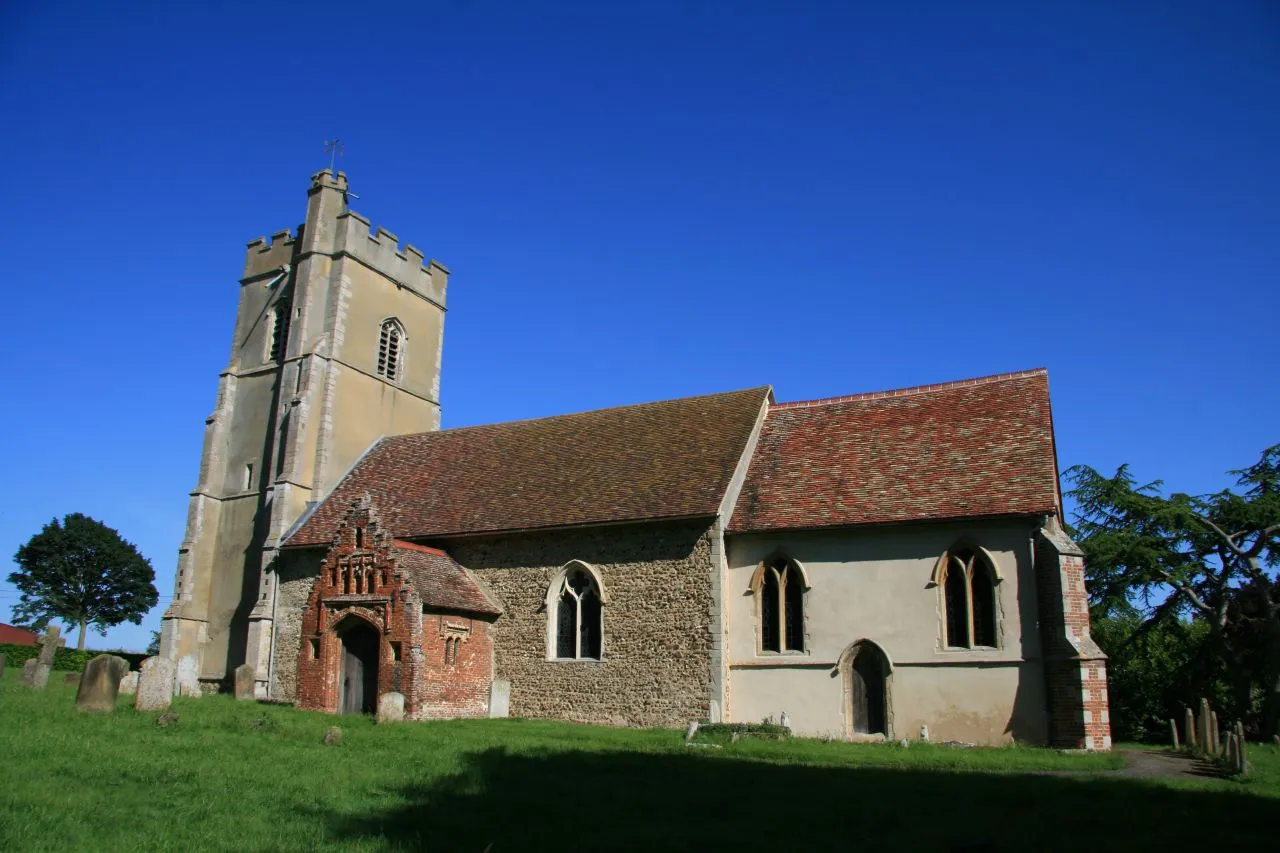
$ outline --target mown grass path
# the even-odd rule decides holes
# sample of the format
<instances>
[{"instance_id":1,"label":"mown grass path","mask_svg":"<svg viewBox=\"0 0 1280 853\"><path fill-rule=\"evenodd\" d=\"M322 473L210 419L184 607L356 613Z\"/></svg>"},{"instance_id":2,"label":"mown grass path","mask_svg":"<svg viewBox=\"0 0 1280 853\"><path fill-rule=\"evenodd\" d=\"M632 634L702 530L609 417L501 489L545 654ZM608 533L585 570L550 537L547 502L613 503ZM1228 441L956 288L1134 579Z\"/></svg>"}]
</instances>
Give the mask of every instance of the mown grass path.
<instances>
[{"instance_id":1,"label":"mown grass path","mask_svg":"<svg viewBox=\"0 0 1280 853\"><path fill-rule=\"evenodd\" d=\"M823 850L947 850L968 844L994 850L1103 850L1266 849L1280 822L1280 752L1256 746L1252 753L1257 773L1249 780L1147 779L1111 775L1124 761L1117 755L1068 755L1028 748L954 750L941 747L743 740L720 749L684 747L680 731L616 729L538 721L486 720L374 726L368 719L339 718L217 697L174 702L179 721L165 728L123 703L112 716L81 716L73 708L74 689L56 678L38 695L16 685L16 672L0 679L0 747L8 780L0 789L0 851L131 850L439 850L454 853L545 850L744 851ZM339 747L322 746L323 731L337 722L345 732ZM1071 776L1031 775L1066 770Z\"/></svg>"}]
</instances>

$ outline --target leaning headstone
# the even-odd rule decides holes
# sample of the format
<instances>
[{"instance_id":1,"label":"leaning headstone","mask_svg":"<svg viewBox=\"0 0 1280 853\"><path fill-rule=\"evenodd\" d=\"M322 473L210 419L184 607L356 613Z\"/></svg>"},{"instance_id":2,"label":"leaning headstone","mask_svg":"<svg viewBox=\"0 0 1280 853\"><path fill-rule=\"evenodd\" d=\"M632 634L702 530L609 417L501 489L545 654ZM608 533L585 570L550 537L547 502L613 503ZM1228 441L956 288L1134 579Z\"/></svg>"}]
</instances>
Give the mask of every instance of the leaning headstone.
<instances>
[{"instance_id":1,"label":"leaning headstone","mask_svg":"<svg viewBox=\"0 0 1280 853\"><path fill-rule=\"evenodd\" d=\"M76 700L76 709L82 712L110 713L114 711L118 695L120 682L128 670L128 662L117 656L102 654L89 661L80 680Z\"/></svg>"},{"instance_id":2,"label":"leaning headstone","mask_svg":"<svg viewBox=\"0 0 1280 853\"><path fill-rule=\"evenodd\" d=\"M246 663L236 668L234 672L235 680L235 696L237 700L251 700L255 699L256 675L255 667L251 664Z\"/></svg>"},{"instance_id":3,"label":"leaning headstone","mask_svg":"<svg viewBox=\"0 0 1280 853\"><path fill-rule=\"evenodd\" d=\"M489 718L504 718L510 716L510 680L496 679L491 683L489 709Z\"/></svg>"},{"instance_id":4,"label":"leaning headstone","mask_svg":"<svg viewBox=\"0 0 1280 853\"><path fill-rule=\"evenodd\" d=\"M178 660L175 675L173 695L177 696L197 698L201 695L198 676L198 661L195 655L186 655Z\"/></svg>"},{"instance_id":5,"label":"leaning headstone","mask_svg":"<svg viewBox=\"0 0 1280 853\"><path fill-rule=\"evenodd\" d=\"M120 694L127 695L135 695L138 689L140 672L133 671L128 673L121 679L118 690Z\"/></svg>"},{"instance_id":6,"label":"leaning headstone","mask_svg":"<svg viewBox=\"0 0 1280 853\"><path fill-rule=\"evenodd\" d=\"M60 629L56 626L49 626L39 640L39 644L41 648L30 681L26 682L35 689L42 689L46 686L53 667L57 648L65 644L65 640L60 637Z\"/></svg>"},{"instance_id":7,"label":"leaning headstone","mask_svg":"<svg viewBox=\"0 0 1280 853\"><path fill-rule=\"evenodd\" d=\"M1194 717L1192 710L1188 706L1185 710L1184 732L1185 730L1185 744L1189 749L1193 749L1196 745L1196 733Z\"/></svg>"},{"instance_id":8,"label":"leaning headstone","mask_svg":"<svg viewBox=\"0 0 1280 853\"><path fill-rule=\"evenodd\" d=\"M381 695L378 700L376 716L376 723L400 722L404 720L404 695L398 692L393 691Z\"/></svg>"},{"instance_id":9,"label":"leaning headstone","mask_svg":"<svg viewBox=\"0 0 1280 853\"><path fill-rule=\"evenodd\" d=\"M1176 750L1180 748L1178 730L1174 719L1170 717L1169 723L1172 745L1173 749Z\"/></svg>"},{"instance_id":10,"label":"leaning headstone","mask_svg":"<svg viewBox=\"0 0 1280 853\"><path fill-rule=\"evenodd\" d=\"M29 686L33 685L36 668L39 664L37 658L30 658L23 662L23 671L20 677L20 683Z\"/></svg>"},{"instance_id":11,"label":"leaning headstone","mask_svg":"<svg viewBox=\"0 0 1280 853\"><path fill-rule=\"evenodd\" d=\"M699 728L699 724L696 720L690 722L686 730L684 739L685 743L691 743Z\"/></svg>"},{"instance_id":12,"label":"leaning headstone","mask_svg":"<svg viewBox=\"0 0 1280 853\"><path fill-rule=\"evenodd\" d=\"M135 708L140 711L154 711L167 709L171 702L174 684L174 664L166 658L155 656L144 660L141 665L137 691L135 697Z\"/></svg>"}]
</instances>

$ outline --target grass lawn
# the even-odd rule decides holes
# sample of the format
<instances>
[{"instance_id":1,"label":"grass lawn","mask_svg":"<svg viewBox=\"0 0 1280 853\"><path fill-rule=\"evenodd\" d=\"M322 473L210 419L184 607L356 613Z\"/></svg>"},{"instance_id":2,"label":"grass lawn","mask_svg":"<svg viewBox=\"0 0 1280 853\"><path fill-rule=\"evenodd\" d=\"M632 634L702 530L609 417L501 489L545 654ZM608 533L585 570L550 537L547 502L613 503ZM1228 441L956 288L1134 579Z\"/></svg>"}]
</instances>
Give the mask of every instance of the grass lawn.
<instances>
[{"instance_id":1,"label":"grass lawn","mask_svg":"<svg viewBox=\"0 0 1280 853\"><path fill-rule=\"evenodd\" d=\"M1105 770L1119 765L1116 755L1069 755L1029 748L952 750L943 747L744 740L718 748L685 748L680 731L619 729L522 720L457 721L375 727L368 719L334 717L218 697L175 701L178 723L159 728L155 714L136 714L125 696L115 715L91 717L74 712L74 690L56 673L43 694L19 687L13 670L0 679L0 750L7 779L0 789L0 850L359 850L430 849L458 853L542 850L753 851L886 849L943 851L968 845L995 850L1101 850L1266 849L1280 826L1280 750L1255 745L1251 754L1258 771L1248 780L1167 781L1109 777L1026 775L1033 770ZM345 732L339 747L322 746L323 731L336 722Z\"/></svg>"}]
</instances>

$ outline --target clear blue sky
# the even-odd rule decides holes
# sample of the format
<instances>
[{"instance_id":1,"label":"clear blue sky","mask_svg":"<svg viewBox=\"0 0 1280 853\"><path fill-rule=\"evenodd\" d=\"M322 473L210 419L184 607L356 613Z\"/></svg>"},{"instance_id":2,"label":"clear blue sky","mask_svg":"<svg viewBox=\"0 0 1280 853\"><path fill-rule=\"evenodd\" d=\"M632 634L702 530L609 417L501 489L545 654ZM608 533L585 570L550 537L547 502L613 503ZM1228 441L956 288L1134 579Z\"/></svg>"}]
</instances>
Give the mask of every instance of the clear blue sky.
<instances>
[{"instance_id":1,"label":"clear blue sky","mask_svg":"<svg viewBox=\"0 0 1280 853\"><path fill-rule=\"evenodd\" d=\"M124 625L93 644L143 648L169 598L204 426L228 352L245 242L301 222L309 174L326 165L322 140L340 135L358 211L452 267L442 392L445 426L460 426L770 384L780 400L815 398L1048 366L1062 466L1132 464L1136 474L1194 493L1220 488L1280 435L1276 296L1280 286L1280 4L1269 2L764 3L721 0L627 4L461 1L423 4L5 3L0 9L1 276L8 320L0 340L3 460L0 464L0 562L52 517L79 510L115 526L153 561L163 604L139 627ZM0 583L0 621L17 595Z\"/></svg>"}]
</instances>

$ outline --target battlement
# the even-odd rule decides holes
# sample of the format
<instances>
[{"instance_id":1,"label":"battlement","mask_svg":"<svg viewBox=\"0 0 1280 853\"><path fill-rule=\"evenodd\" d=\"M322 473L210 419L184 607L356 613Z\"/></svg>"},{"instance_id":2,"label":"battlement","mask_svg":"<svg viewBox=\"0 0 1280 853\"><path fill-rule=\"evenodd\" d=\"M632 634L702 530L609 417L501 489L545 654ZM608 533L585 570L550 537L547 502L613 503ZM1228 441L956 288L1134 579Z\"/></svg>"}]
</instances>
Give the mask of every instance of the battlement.
<instances>
[{"instance_id":1,"label":"battlement","mask_svg":"<svg viewBox=\"0 0 1280 853\"><path fill-rule=\"evenodd\" d=\"M246 262L242 279L277 270L283 265L292 264L297 241L290 229L285 229L272 234L269 240L264 237L259 237L247 244Z\"/></svg>"},{"instance_id":2,"label":"battlement","mask_svg":"<svg viewBox=\"0 0 1280 853\"><path fill-rule=\"evenodd\" d=\"M311 179L311 186L308 193L311 194L326 188L334 189L346 193L348 189L348 179L346 173L339 170L336 175L328 168L314 174Z\"/></svg>"},{"instance_id":3,"label":"battlement","mask_svg":"<svg viewBox=\"0 0 1280 853\"><path fill-rule=\"evenodd\" d=\"M382 227L372 228L370 220L350 210L344 210L338 217L338 247L400 283L424 295L443 306L449 270L434 259L427 260L424 252L410 244L401 245L396 235Z\"/></svg>"}]
</instances>

